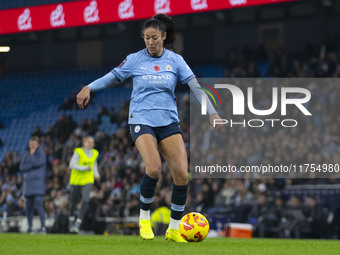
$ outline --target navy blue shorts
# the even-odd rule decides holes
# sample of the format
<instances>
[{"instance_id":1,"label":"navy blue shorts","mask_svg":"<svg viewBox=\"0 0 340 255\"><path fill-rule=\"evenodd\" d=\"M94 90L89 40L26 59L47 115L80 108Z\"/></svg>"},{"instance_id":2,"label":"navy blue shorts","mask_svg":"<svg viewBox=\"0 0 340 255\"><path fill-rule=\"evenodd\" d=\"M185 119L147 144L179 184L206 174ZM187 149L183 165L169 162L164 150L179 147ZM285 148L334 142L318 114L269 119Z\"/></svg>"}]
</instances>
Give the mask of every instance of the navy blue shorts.
<instances>
[{"instance_id":1,"label":"navy blue shorts","mask_svg":"<svg viewBox=\"0 0 340 255\"><path fill-rule=\"evenodd\" d=\"M182 134L181 132L179 123L175 122L171 124L166 126L156 127L152 127L147 125L137 124L130 124L130 132L133 141L132 146L136 145L135 144L136 139L140 136L144 134L150 134L156 138L158 144L164 139L170 136L177 134Z\"/></svg>"}]
</instances>

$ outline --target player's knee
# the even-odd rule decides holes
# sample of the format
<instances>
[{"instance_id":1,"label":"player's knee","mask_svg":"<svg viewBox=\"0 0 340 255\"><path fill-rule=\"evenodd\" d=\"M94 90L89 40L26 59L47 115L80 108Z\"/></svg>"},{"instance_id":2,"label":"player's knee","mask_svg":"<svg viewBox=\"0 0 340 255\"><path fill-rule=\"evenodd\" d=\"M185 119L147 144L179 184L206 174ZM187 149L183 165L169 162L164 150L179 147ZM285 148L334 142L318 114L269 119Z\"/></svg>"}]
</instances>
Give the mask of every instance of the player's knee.
<instances>
[{"instance_id":1,"label":"player's knee","mask_svg":"<svg viewBox=\"0 0 340 255\"><path fill-rule=\"evenodd\" d=\"M157 165L159 164L152 166L147 168L146 171L147 175L150 177L155 179L159 178L161 171L161 164Z\"/></svg>"},{"instance_id":2,"label":"player's knee","mask_svg":"<svg viewBox=\"0 0 340 255\"><path fill-rule=\"evenodd\" d=\"M176 171L176 173L174 177L173 177L175 185L182 186L186 185L188 182L188 173L187 169L183 169L179 171Z\"/></svg>"}]
</instances>

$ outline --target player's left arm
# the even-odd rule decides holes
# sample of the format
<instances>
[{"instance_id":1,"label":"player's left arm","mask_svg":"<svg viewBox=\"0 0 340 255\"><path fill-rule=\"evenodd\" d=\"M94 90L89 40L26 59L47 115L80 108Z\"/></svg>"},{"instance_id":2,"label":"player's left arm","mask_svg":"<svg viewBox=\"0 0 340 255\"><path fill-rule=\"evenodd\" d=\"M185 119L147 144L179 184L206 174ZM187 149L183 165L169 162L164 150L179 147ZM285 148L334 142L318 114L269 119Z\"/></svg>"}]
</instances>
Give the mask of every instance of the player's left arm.
<instances>
[{"instance_id":1,"label":"player's left arm","mask_svg":"<svg viewBox=\"0 0 340 255\"><path fill-rule=\"evenodd\" d=\"M202 104L201 99L202 101L202 93L204 93L194 74L181 55L177 55L177 68L178 76L182 84L188 84L190 88L194 93L200 104ZM207 100L207 110L210 116L210 124L213 125L215 119L221 119L217 113L210 100L208 98Z\"/></svg>"},{"instance_id":2,"label":"player's left arm","mask_svg":"<svg viewBox=\"0 0 340 255\"><path fill-rule=\"evenodd\" d=\"M196 78L192 78L188 83L188 85L194 94L198 101L202 104L202 96L204 93L204 91L202 90L200 85ZM207 98L207 112L209 113L210 117L210 124L213 125L215 119L221 119L211 102L209 98Z\"/></svg>"}]
</instances>

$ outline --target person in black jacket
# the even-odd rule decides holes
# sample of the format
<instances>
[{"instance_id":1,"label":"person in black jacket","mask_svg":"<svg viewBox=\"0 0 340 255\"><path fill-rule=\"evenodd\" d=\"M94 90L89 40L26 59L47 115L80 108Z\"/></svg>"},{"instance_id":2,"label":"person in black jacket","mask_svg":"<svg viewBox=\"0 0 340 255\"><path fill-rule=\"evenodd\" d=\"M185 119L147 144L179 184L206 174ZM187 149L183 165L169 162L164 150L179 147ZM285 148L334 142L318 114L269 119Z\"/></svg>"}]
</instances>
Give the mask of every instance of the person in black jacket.
<instances>
[{"instance_id":1,"label":"person in black jacket","mask_svg":"<svg viewBox=\"0 0 340 255\"><path fill-rule=\"evenodd\" d=\"M305 203L306 201L306 204L303 208L303 213L305 217L305 225L304 232L308 238L325 238L326 226L327 226L326 219L326 212L320 203L317 203L316 198L311 196L306 198Z\"/></svg>"},{"instance_id":2,"label":"person in black jacket","mask_svg":"<svg viewBox=\"0 0 340 255\"><path fill-rule=\"evenodd\" d=\"M34 209L36 209L40 217L41 227L38 231L40 233L46 232L45 225L45 214L43 206L43 197L45 193L45 187L46 165L46 156L43 150L39 144L39 137L34 136L29 139L29 150L25 154L22 159L20 165L20 170L23 174L23 194L26 199L26 210L28 222L29 227L28 232L32 232L32 224L34 213Z\"/></svg>"}]
</instances>

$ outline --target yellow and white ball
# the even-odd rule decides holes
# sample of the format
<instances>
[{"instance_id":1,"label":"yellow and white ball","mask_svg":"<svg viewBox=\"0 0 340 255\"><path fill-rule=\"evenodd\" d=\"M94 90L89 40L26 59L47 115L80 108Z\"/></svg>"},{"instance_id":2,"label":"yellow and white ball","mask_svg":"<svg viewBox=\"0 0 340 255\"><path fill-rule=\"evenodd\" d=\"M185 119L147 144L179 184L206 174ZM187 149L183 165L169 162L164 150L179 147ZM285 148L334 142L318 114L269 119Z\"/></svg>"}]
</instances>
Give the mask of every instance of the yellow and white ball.
<instances>
[{"instance_id":1,"label":"yellow and white ball","mask_svg":"<svg viewBox=\"0 0 340 255\"><path fill-rule=\"evenodd\" d=\"M186 240L190 242L200 242L204 240L208 234L209 230L209 223L207 219L201 214L196 212L192 212L187 214L181 219L180 227L179 225L179 231L182 237Z\"/></svg>"}]
</instances>

